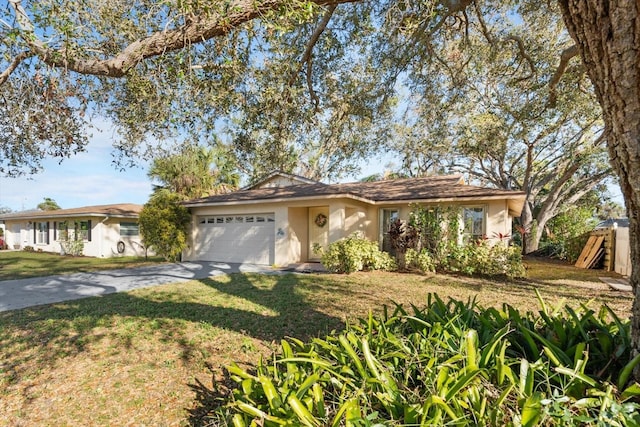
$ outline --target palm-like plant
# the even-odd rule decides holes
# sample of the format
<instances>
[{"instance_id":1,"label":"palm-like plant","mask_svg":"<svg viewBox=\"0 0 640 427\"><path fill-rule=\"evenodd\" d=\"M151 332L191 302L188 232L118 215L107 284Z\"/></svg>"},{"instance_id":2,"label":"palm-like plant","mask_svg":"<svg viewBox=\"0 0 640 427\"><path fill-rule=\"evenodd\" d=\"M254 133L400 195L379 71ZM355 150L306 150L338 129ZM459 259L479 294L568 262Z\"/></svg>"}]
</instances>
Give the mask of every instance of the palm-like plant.
<instances>
[{"instance_id":1,"label":"palm-like plant","mask_svg":"<svg viewBox=\"0 0 640 427\"><path fill-rule=\"evenodd\" d=\"M161 183L154 186L154 193L166 191L177 194L183 200L204 197L214 194L219 194L231 191L237 188L239 183L239 175L235 169L235 163L230 152L221 147L209 148L196 145L186 145L178 153L156 158L153 163L147 175L152 179Z\"/></svg>"}]
</instances>

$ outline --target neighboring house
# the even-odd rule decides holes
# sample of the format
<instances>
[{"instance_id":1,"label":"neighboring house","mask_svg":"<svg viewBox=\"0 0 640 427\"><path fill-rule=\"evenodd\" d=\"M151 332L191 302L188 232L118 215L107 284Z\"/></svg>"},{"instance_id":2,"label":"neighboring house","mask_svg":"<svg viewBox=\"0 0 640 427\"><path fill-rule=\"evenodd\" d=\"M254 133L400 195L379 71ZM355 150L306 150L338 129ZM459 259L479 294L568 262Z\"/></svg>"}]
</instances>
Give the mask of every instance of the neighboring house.
<instances>
[{"instance_id":1,"label":"neighboring house","mask_svg":"<svg viewBox=\"0 0 640 427\"><path fill-rule=\"evenodd\" d=\"M384 247L389 224L396 218L407 219L413 203L428 206L457 206L461 208L462 223L466 224L462 232L470 238L480 238L484 236L511 235L512 217L520 215L525 197L525 193L466 185L460 175L339 184L329 185L288 174L276 172L254 185L235 192L188 201L184 205L190 209L193 217L189 246L182 259L193 260L283 265L311 261L318 261L319 257L313 251L314 244L326 245L357 232Z\"/></svg>"},{"instance_id":2,"label":"neighboring house","mask_svg":"<svg viewBox=\"0 0 640 427\"><path fill-rule=\"evenodd\" d=\"M65 241L83 240L83 255L97 257L107 257L137 255L144 255L145 251L139 232L138 217L143 206L135 204L114 204L47 211L33 210L0 215L0 222L5 224L5 241L10 249L23 249L28 246L47 252L65 253Z\"/></svg>"}]
</instances>

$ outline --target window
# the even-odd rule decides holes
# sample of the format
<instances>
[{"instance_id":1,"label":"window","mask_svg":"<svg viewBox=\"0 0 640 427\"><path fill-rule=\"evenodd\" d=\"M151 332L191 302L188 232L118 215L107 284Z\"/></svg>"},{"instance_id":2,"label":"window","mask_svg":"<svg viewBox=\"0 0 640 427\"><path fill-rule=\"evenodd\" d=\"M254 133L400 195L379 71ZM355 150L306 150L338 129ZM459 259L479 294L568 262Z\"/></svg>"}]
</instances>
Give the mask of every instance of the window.
<instances>
[{"instance_id":1,"label":"window","mask_svg":"<svg viewBox=\"0 0 640 427\"><path fill-rule=\"evenodd\" d=\"M121 222L120 225L120 236L138 236L139 234L139 226L137 223L133 222Z\"/></svg>"},{"instance_id":2,"label":"window","mask_svg":"<svg viewBox=\"0 0 640 427\"><path fill-rule=\"evenodd\" d=\"M462 235L464 243L473 242L482 239L485 235L485 211L484 207L465 207L462 211Z\"/></svg>"},{"instance_id":3,"label":"window","mask_svg":"<svg viewBox=\"0 0 640 427\"><path fill-rule=\"evenodd\" d=\"M380 209L380 216L381 219L380 224L380 234L381 250L393 254L393 248L390 240L389 233L390 225L399 218L399 209Z\"/></svg>"},{"instance_id":4,"label":"window","mask_svg":"<svg viewBox=\"0 0 640 427\"><path fill-rule=\"evenodd\" d=\"M86 221L75 221L75 239L78 240L91 241L91 221L90 220Z\"/></svg>"},{"instance_id":5,"label":"window","mask_svg":"<svg viewBox=\"0 0 640 427\"><path fill-rule=\"evenodd\" d=\"M57 234L57 240L61 241L65 241L68 240L68 222L66 221L62 221L57 223L57 228L56 226Z\"/></svg>"},{"instance_id":6,"label":"window","mask_svg":"<svg viewBox=\"0 0 640 427\"><path fill-rule=\"evenodd\" d=\"M35 239L35 243L40 244L49 244L49 222L37 222L34 230L36 238Z\"/></svg>"}]
</instances>

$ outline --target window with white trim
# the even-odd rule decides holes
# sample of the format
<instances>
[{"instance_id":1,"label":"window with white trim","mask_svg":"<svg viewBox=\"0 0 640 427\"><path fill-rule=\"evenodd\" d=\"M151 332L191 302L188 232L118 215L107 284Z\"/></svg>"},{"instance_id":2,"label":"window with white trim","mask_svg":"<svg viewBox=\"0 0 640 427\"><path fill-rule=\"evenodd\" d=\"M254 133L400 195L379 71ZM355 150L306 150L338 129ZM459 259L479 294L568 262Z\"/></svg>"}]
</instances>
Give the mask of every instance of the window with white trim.
<instances>
[{"instance_id":1,"label":"window with white trim","mask_svg":"<svg viewBox=\"0 0 640 427\"><path fill-rule=\"evenodd\" d=\"M91 241L91 219L86 221L75 221L75 240Z\"/></svg>"},{"instance_id":2,"label":"window with white trim","mask_svg":"<svg viewBox=\"0 0 640 427\"><path fill-rule=\"evenodd\" d=\"M57 231L57 236L56 236L58 241L64 241L68 240L68 222L66 221L61 221L59 222L58 222L56 227Z\"/></svg>"},{"instance_id":3,"label":"window with white trim","mask_svg":"<svg viewBox=\"0 0 640 427\"><path fill-rule=\"evenodd\" d=\"M398 209L380 209L380 231L379 229L380 238L381 250L393 254L394 250L392 246L389 234L389 230L392 223L398 219L400 213Z\"/></svg>"},{"instance_id":4,"label":"window with white trim","mask_svg":"<svg viewBox=\"0 0 640 427\"><path fill-rule=\"evenodd\" d=\"M461 232L464 243L473 242L483 239L486 234L486 210L484 206L478 206L474 207L462 207L462 217Z\"/></svg>"},{"instance_id":5,"label":"window with white trim","mask_svg":"<svg viewBox=\"0 0 640 427\"><path fill-rule=\"evenodd\" d=\"M40 244L49 244L49 223L47 222L38 222L37 221L35 230L36 232L36 239L35 243Z\"/></svg>"}]
</instances>

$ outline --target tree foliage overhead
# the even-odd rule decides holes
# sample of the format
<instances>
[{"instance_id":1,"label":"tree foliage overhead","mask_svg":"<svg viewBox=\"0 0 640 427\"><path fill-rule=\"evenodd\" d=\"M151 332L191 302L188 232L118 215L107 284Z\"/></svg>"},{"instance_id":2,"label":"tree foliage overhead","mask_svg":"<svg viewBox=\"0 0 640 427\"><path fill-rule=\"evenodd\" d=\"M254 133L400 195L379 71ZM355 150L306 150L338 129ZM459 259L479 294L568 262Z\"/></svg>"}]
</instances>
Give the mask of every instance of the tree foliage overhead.
<instances>
[{"instance_id":1,"label":"tree foliage overhead","mask_svg":"<svg viewBox=\"0 0 640 427\"><path fill-rule=\"evenodd\" d=\"M346 1L273 1L251 2L239 0L228 2L137 2L134 6L117 2L22 2L15 0L4 12L5 30L4 48L8 52L0 81L12 82L32 74L35 67L48 78L64 83L72 89L55 92L69 104L54 106L58 112L68 107L75 124L65 129L84 129L86 104L90 102L90 112L106 115L117 125L118 133L115 143L118 163L125 166L136 156L154 157L157 142L186 137L205 142L210 135L222 129L227 133L246 174L258 177L271 168L300 172L310 177L337 178L354 171L352 157L363 157L379 143L382 131L376 129L378 115L385 113L373 82L365 80L369 64L350 65L359 52L350 50L344 40L362 33L353 22L337 23L343 20L354 20L352 15L333 14L336 5ZM23 144L19 135L7 143L6 158L15 157L13 175L24 171L18 164L37 170L41 155L69 153L61 141L68 135L45 134L28 136L36 148L28 156L16 157L11 150ZM81 151L86 144L86 134L72 139ZM326 28L329 17L340 27ZM64 95L76 92L76 97L67 99ZM53 112L47 123L55 124ZM330 5L322 10L318 4Z\"/></svg>"}]
</instances>

